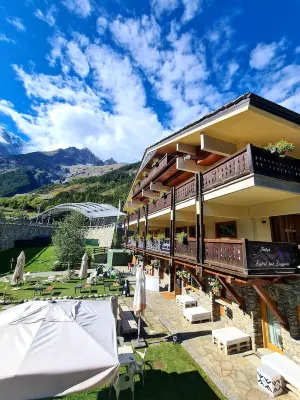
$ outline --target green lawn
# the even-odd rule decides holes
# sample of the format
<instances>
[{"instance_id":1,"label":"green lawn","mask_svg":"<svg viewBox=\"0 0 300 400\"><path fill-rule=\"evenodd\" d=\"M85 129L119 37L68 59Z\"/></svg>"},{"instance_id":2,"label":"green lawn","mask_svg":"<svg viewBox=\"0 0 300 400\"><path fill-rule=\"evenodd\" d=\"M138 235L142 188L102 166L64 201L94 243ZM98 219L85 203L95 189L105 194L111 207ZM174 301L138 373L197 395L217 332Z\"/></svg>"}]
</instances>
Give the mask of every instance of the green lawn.
<instances>
[{"instance_id":1,"label":"green lawn","mask_svg":"<svg viewBox=\"0 0 300 400\"><path fill-rule=\"evenodd\" d=\"M138 377L135 387L135 400L198 400L202 399L209 400L226 399L220 392L189 355L181 345L176 345L169 343L160 343L162 344L150 346L146 357L147 365L144 388ZM70 400L109 400L109 389L106 387L99 390L93 390L67 396L59 399ZM131 400L131 390L120 393L120 400ZM113 389L112 395L112 399L115 400L116 397ZM56 398L47 400L55 400Z\"/></svg>"},{"instance_id":2,"label":"green lawn","mask_svg":"<svg viewBox=\"0 0 300 400\"><path fill-rule=\"evenodd\" d=\"M115 288L111 287L111 290L106 289L104 292L104 287L103 283L99 282L95 285L91 285L91 290L82 290L81 294L78 290L75 295L75 286L80 283L81 283L79 279L73 279L67 283L54 282L54 283L45 284L44 287L51 286L55 287L52 296L56 297L71 296L79 296L95 294L116 294L120 292ZM45 294L41 296L40 294L34 294L34 286L37 281L40 282L48 278L44 277L42 278L35 278L32 283L20 284L18 287L14 286L13 287L6 283L0 281L0 299L2 299L5 287L7 287L7 294L11 296L11 300L32 299L38 297L39 299L51 297L51 294ZM113 283L116 280L112 279L105 279L105 282ZM56 276L57 278L62 277L58 272ZM133 293L133 289L131 287L131 293ZM86 283L85 279L82 283Z\"/></svg>"}]
</instances>

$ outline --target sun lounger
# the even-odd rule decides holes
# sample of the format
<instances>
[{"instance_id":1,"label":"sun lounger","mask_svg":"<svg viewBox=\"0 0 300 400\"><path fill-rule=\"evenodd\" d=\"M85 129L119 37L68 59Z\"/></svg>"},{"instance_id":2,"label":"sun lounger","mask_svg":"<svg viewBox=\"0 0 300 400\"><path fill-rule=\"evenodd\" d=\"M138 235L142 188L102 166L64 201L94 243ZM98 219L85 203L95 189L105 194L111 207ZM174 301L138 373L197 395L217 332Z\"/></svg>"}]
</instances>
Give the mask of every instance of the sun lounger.
<instances>
[{"instance_id":1,"label":"sun lounger","mask_svg":"<svg viewBox=\"0 0 300 400\"><path fill-rule=\"evenodd\" d=\"M180 306L184 308L197 306L197 301L190 296L186 295L177 295L176 298L176 303L180 305Z\"/></svg>"},{"instance_id":2,"label":"sun lounger","mask_svg":"<svg viewBox=\"0 0 300 400\"><path fill-rule=\"evenodd\" d=\"M43 294L48 293L50 293L52 296L52 293L55 288L54 286L50 286L46 287L43 291Z\"/></svg>"},{"instance_id":3,"label":"sun lounger","mask_svg":"<svg viewBox=\"0 0 300 400\"><path fill-rule=\"evenodd\" d=\"M300 399L300 365L297 364L283 355L274 352L274 353L269 354L261 357L261 361L263 365L267 365L281 375L287 383L286 386L292 393Z\"/></svg>"},{"instance_id":4,"label":"sun lounger","mask_svg":"<svg viewBox=\"0 0 300 400\"><path fill-rule=\"evenodd\" d=\"M235 327L228 327L226 328L212 330L212 339L214 344L217 344L219 349L224 351L226 355L227 354L231 354L246 351L251 349L251 340L250 336L239 329Z\"/></svg>"},{"instance_id":5,"label":"sun lounger","mask_svg":"<svg viewBox=\"0 0 300 400\"><path fill-rule=\"evenodd\" d=\"M206 321L210 321L211 317L211 312L204 308L200 306L196 307L185 308L183 311L183 315L186 319L192 323L195 322L199 321L203 322Z\"/></svg>"}]
</instances>

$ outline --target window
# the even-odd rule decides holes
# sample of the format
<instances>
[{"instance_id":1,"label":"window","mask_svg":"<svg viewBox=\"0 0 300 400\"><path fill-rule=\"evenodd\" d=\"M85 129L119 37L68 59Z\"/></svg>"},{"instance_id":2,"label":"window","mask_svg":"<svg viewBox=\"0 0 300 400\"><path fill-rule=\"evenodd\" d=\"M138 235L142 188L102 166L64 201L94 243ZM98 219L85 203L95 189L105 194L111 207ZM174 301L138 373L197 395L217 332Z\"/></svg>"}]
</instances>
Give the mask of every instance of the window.
<instances>
[{"instance_id":1,"label":"window","mask_svg":"<svg viewBox=\"0 0 300 400\"><path fill-rule=\"evenodd\" d=\"M180 233L183 232L187 233L187 226L183 226L185 227L176 227L176 233Z\"/></svg>"},{"instance_id":2,"label":"window","mask_svg":"<svg viewBox=\"0 0 300 400\"><path fill-rule=\"evenodd\" d=\"M165 236L166 238L170 238L170 228L165 228Z\"/></svg>"},{"instance_id":3,"label":"window","mask_svg":"<svg viewBox=\"0 0 300 400\"><path fill-rule=\"evenodd\" d=\"M237 236L237 230L236 221L229 221L225 222L215 223L215 230L216 238L236 238Z\"/></svg>"},{"instance_id":4,"label":"window","mask_svg":"<svg viewBox=\"0 0 300 400\"><path fill-rule=\"evenodd\" d=\"M189 237L194 238L196 238L196 226L194 225L192 226L190 226L189 229Z\"/></svg>"}]
</instances>

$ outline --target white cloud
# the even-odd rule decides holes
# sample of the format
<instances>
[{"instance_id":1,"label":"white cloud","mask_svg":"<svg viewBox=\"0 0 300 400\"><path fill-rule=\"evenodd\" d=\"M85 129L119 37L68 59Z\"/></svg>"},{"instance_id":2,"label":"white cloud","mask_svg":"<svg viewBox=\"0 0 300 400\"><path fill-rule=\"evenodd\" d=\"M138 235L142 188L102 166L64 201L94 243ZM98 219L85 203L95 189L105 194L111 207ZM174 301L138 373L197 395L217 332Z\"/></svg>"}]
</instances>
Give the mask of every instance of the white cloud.
<instances>
[{"instance_id":1,"label":"white cloud","mask_svg":"<svg viewBox=\"0 0 300 400\"><path fill-rule=\"evenodd\" d=\"M102 16L97 19L97 32L98 32L100 36L104 34L108 26L108 22L106 18Z\"/></svg>"},{"instance_id":2,"label":"white cloud","mask_svg":"<svg viewBox=\"0 0 300 400\"><path fill-rule=\"evenodd\" d=\"M224 86L224 90L228 90L231 87L234 75L235 75L239 68L239 64L235 61L234 60L230 62L229 61L227 72L224 78L224 82L225 82Z\"/></svg>"},{"instance_id":3,"label":"white cloud","mask_svg":"<svg viewBox=\"0 0 300 400\"><path fill-rule=\"evenodd\" d=\"M159 17L163 14L168 14L176 10L179 6L183 7L183 14L181 19L182 23L186 23L195 17L199 13L202 11L202 0L152 0L151 4L153 12Z\"/></svg>"},{"instance_id":4,"label":"white cloud","mask_svg":"<svg viewBox=\"0 0 300 400\"><path fill-rule=\"evenodd\" d=\"M274 42L270 44L260 43L251 51L250 56L250 60L249 62L251 67L258 70L262 70L266 68L274 59L277 52L279 48L279 44L275 42Z\"/></svg>"},{"instance_id":5,"label":"white cloud","mask_svg":"<svg viewBox=\"0 0 300 400\"><path fill-rule=\"evenodd\" d=\"M71 12L74 13L80 17L85 18L89 16L91 12L91 6L89 0L61 0L63 5Z\"/></svg>"},{"instance_id":6,"label":"white cloud","mask_svg":"<svg viewBox=\"0 0 300 400\"><path fill-rule=\"evenodd\" d=\"M89 71L89 65L85 55L84 54L80 49L78 45L78 44L73 41L72 41L68 43L67 48L67 53L75 71L83 78L84 78L88 75Z\"/></svg>"},{"instance_id":7,"label":"white cloud","mask_svg":"<svg viewBox=\"0 0 300 400\"><path fill-rule=\"evenodd\" d=\"M45 12L47 13L43 13L40 9L37 9L34 15L39 19L45 22L50 26L54 26L55 22L56 22L55 17L57 10L56 6L54 4Z\"/></svg>"},{"instance_id":8,"label":"white cloud","mask_svg":"<svg viewBox=\"0 0 300 400\"><path fill-rule=\"evenodd\" d=\"M17 17L7 17L6 20L9 23L14 26L15 26L16 29L20 31L26 31L26 29L21 19Z\"/></svg>"},{"instance_id":9,"label":"white cloud","mask_svg":"<svg viewBox=\"0 0 300 400\"><path fill-rule=\"evenodd\" d=\"M0 43L1 41L4 42L11 43L15 44L15 41L9 38L4 34L0 34Z\"/></svg>"}]
</instances>

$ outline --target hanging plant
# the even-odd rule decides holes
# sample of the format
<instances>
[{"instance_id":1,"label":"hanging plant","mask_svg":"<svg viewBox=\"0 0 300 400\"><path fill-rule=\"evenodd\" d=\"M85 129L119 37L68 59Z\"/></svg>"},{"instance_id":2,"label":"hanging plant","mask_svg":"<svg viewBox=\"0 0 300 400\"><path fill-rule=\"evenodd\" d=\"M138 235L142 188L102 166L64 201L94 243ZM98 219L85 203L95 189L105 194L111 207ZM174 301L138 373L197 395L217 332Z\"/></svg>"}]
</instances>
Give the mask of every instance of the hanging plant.
<instances>
[{"instance_id":1,"label":"hanging plant","mask_svg":"<svg viewBox=\"0 0 300 400\"><path fill-rule=\"evenodd\" d=\"M159 194L159 197L162 199L166 199L167 197L167 195L168 191L166 189L162 189Z\"/></svg>"},{"instance_id":2,"label":"hanging plant","mask_svg":"<svg viewBox=\"0 0 300 400\"><path fill-rule=\"evenodd\" d=\"M294 143L291 143L283 139L285 138L283 137L282 136L281 140L276 143L268 143L268 145L264 147L264 149L269 151L274 154L276 154L280 157L282 158L286 156L291 152L293 151L295 147Z\"/></svg>"},{"instance_id":3,"label":"hanging plant","mask_svg":"<svg viewBox=\"0 0 300 400\"><path fill-rule=\"evenodd\" d=\"M148 176L148 172L144 171L142 175L143 175L144 178L147 178Z\"/></svg>"},{"instance_id":4,"label":"hanging plant","mask_svg":"<svg viewBox=\"0 0 300 400\"><path fill-rule=\"evenodd\" d=\"M185 270L181 270L183 271L177 271L176 275L181 278L184 279L188 279L189 275L187 271Z\"/></svg>"},{"instance_id":5,"label":"hanging plant","mask_svg":"<svg viewBox=\"0 0 300 400\"><path fill-rule=\"evenodd\" d=\"M160 268L161 266L161 264L159 260L155 259L151 261L150 264L152 267L156 268Z\"/></svg>"},{"instance_id":6,"label":"hanging plant","mask_svg":"<svg viewBox=\"0 0 300 400\"><path fill-rule=\"evenodd\" d=\"M138 261L140 262L143 261L144 257L141 255L140 254L136 255L137 262Z\"/></svg>"},{"instance_id":7,"label":"hanging plant","mask_svg":"<svg viewBox=\"0 0 300 400\"><path fill-rule=\"evenodd\" d=\"M187 237L187 233L183 231L179 233L176 233L176 239L178 243L183 244L188 244Z\"/></svg>"},{"instance_id":8,"label":"hanging plant","mask_svg":"<svg viewBox=\"0 0 300 400\"><path fill-rule=\"evenodd\" d=\"M217 279L213 278L209 278L208 281L209 284L211 288L212 292L215 296L221 296L222 285L221 284Z\"/></svg>"},{"instance_id":9,"label":"hanging plant","mask_svg":"<svg viewBox=\"0 0 300 400\"><path fill-rule=\"evenodd\" d=\"M152 162L151 166L152 164L152 167L157 167L159 164L159 159L157 158L153 158Z\"/></svg>"},{"instance_id":10,"label":"hanging plant","mask_svg":"<svg viewBox=\"0 0 300 400\"><path fill-rule=\"evenodd\" d=\"M140 234L137 232L136 232L132 235L133 239L136 239L134 240L139 241L140 237Z\"/></svg>"},{"instance_id":11,"label":"hanging plant","mask_svg":"<svg viewBox=\"0 0 300 400\"><path fill-rule=\"evenodd\" d=\"M165 239L165 234L163 233L161 233L156 236L156 240L161 241L159 242L163 242Z\"/></svg>"},{"instance_id":12,"label":"hanging plant","mask_svg":"<svg viewBox=\"0 0 300 400\"><path fill-rule=\"evenodd\" d=\"M137 179L136 182L136 186L140 186L140 181L141 183L140 179Z\"/></svg>"},{"instance_id":13,"label":"hanging plant","mask_svg":"<svg viewBox=\"0 0 300 400\"><path fill-rule=\"evenodd\" d=\"M153 235L150 233L149 232L146 236L146 241L153 241Z\"/></svg>"},{"instance_id":14,"label":"hanging plant","mask_svg":"<svg viewBox=\"0 0 300 400\"><path fill-rule=\"evenodd\" d=\"M156 197L150 197L149 199L149 203L155 204L155 203L157 199Z\"/></svg>"}]
</instances>

